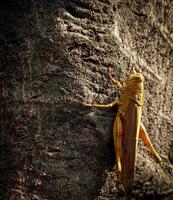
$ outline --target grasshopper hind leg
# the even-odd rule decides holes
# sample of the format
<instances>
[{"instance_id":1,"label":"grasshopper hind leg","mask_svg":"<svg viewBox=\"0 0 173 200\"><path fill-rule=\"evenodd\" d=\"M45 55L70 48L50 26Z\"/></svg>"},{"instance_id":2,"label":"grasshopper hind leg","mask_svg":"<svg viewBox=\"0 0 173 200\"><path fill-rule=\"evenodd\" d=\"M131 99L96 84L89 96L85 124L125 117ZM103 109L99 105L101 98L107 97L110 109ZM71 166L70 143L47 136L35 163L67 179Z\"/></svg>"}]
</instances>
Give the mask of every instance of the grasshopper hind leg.
<instances>
[{"instance_id":1,"label":"grasshopper hind leg","mask_svg":"<svg viewBox=\"0 0 173 200\"><path fill-rule=\"evenodd\" d=\"M145 129L144 125L141 123L140 132L139 131L139 136L143 141L146 146L147 146L154 158L156 162L161 162L162 160L154 148Z\"/></svg>"},{"instance_id":2,"label":"grasshopper hind leg","mask_svg":"<svg viewBox=\"0 0 173 200\"><path fill-rule=\"evenodd\" d=\"M114 122L113 129L113 133L114 145L116 157L116 162L115 162L117 166L116 166L113 168L117 170L117 172L121 172L121 156L122 146L121 148L122 140L121 142L122 134L122 123L119 115L117 113L117 116Z\"/></svg>"}]
</instances>

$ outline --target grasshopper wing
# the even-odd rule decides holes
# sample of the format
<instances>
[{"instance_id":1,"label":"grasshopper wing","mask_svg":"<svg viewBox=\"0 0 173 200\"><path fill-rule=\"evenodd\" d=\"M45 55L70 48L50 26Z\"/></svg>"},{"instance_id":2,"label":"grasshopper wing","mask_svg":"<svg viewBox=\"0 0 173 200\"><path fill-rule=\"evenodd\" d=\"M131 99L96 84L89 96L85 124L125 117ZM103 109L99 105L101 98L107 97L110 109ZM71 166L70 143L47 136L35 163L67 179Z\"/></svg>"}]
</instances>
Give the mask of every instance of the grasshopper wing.
<instances>
[{"instance_id":1,"label":"grasshopper wing","mask_svg":"<svg viewBox=\"0 0 173 200\"><path fill-rule=\"evenodd\" d=\"M137 105L134 101L130 101L125 112L124 119L123 117L122 124L122 156L121 160L122 166L122 170L120 176L120 178L125 189L127 191L132 187L134 175L135 168L135 164L137 152L137 148L139 133L141 121L141 106Z\"/></svg>"}]
</instances>

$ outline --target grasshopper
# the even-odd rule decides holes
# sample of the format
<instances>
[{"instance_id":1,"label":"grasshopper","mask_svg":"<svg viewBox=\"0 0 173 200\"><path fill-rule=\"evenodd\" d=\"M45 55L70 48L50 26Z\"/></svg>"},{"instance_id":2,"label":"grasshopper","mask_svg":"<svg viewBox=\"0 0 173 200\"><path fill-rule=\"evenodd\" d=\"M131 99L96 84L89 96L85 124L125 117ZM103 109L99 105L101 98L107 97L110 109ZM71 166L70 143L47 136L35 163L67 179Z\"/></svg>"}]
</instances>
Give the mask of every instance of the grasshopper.
<instances>
[{"instance_id":1,"label":"grasshopper","mask_svg":"<svg viewBox=\"0 0 173 200\"><path fill-rule=\"evenodd\" d=\"M132 188L134 176L135 167L135 163L137 155L138 138L141 138L153 156L156 162L161 162L161 159L154 148L151 142L144 126L141 121L142 108L144 101L144 78L142 74L134 71L125 81L123 84L113 78L111 71L109 68L108 73L109 77L116 86L119 91L121 92L121 96L113 102L105 105L101 104L93 104L83 103L84 106L92 107L105 108L110 108L118 104L118 110L113 126L113 136L115 152L116 157L115 160L115 164L114 169L116 169L118 176L126 191Z\"/></svg>"}]
</instances>

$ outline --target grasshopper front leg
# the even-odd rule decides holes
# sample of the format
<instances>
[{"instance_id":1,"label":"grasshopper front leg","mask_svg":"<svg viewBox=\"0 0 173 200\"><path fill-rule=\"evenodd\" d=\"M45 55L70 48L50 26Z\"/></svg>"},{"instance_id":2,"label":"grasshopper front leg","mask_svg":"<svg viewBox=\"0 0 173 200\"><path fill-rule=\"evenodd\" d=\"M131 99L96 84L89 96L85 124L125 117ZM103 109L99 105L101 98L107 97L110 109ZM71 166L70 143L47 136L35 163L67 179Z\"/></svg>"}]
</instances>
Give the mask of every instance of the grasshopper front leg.
<instances>
[{"instance_id":1,"label":"grasshopper front leg","mask_svg":"<svg viewBox=\"0 0 173 200\"><path fill-rule=\"evenodd\" d=\"M111 81L112 79L112 81L117 87L121 92L123 88L123 86L120 82L116 80L112 77L112 75L111 71L112 73L111 68L108 68L108 74Z\"/></svg>"},{"instance_id":2,"label":"grasshopper front leg","mask_svg":"<svg viewBox=\"0 0 173 200\"><path fill-rule=\"evenodd\" d=\"M119 103L119 100L118 99L113 102L109 104L88 104L83 102L82 104L85 106L90 107L104 108L110 108Z\"/></svg>"},{"instance_id":3,"label":"grasshopper front leg","mask_svg":"<svg viewBox=\"0 0 173 200\"><path fill-rule=\"evenodd\" d=\"M145 128L143 124L141 122L140 133L139 131L139 136L143 141L146 146L147 146L154 158L155 158L156 162L161 162L162 160L159 155L158 155L151 142Z\"/></svg>"}]
</instances>

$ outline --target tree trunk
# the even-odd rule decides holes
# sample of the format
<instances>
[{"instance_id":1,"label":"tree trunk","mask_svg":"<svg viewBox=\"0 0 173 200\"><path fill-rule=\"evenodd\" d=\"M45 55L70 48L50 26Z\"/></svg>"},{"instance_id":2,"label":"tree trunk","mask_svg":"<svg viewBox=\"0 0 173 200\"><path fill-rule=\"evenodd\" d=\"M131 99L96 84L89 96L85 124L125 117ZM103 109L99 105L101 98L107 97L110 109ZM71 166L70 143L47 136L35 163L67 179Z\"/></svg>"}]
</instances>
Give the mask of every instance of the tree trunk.
<instances>
[{"instance_id":1,"label":"tree trunk","mask_svg":"<svg viewBox=\"0 0 173 200\"><path fill-rule=\"evenodd\" d=\"M125 194L113 170L114 160L114 153L112 134L112 126L116 113L116 108L106 110L91 109L83 107L81 103L86 102L90 103L94 102L105 103L112 102L119 94L117 90L109 81L107 75L107 70L110 66L115 78L123 82L130 74L133 66L141 70L145 78L145 100L142 120L145 125L154 146L163 159L161 164L155 163L145 146L139 141L134 185L130 197L135 198L163 198L172 191L173 185L173 124L172 120L173 112L173 34L172 16L173 10L173 1L127 1L91 0L27 1L19 0L15 2L7 1L1 8L2 30L0 34L2 44L1 53L1 118L0 191L0 199L8 199L77 200L89 200L97 198L99 200L129 198L129 194Z\"/></svg>"}]
</instances>

